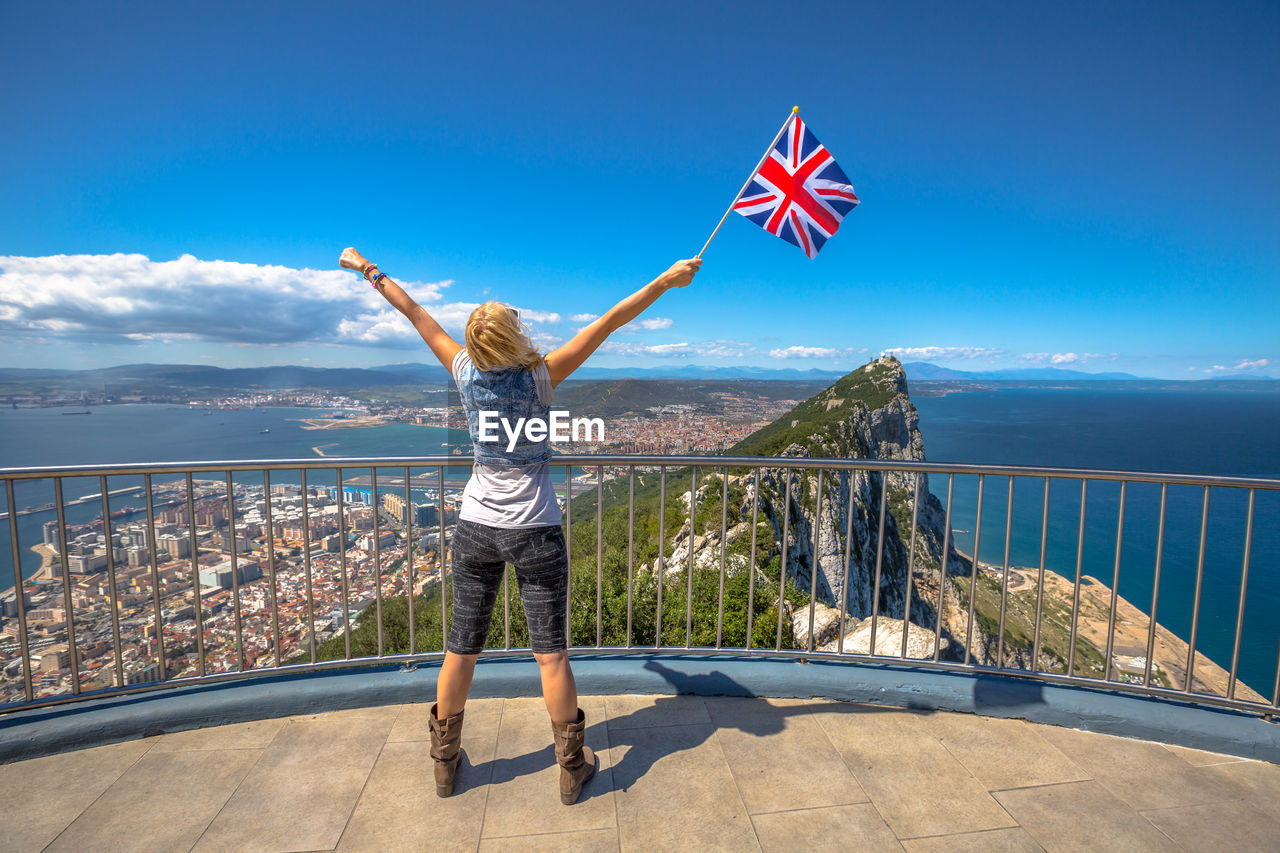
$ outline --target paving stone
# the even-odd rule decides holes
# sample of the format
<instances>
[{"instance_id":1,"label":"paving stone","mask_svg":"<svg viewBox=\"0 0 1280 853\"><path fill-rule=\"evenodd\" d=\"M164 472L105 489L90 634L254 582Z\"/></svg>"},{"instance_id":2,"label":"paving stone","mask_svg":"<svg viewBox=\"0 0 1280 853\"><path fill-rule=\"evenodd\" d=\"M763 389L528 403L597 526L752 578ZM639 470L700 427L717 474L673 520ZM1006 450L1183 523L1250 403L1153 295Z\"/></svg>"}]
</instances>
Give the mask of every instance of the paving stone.
<instances>
[{"instance_id":1,"label":"paving stone","mask_svg":"<svg viewBox=\"0 0 1280 853\"><path fill-rule=\"evenodd\" d=\"M383 851L397 849L444 851L475 851L480 835L497 730L490 735L488 752L482 756L476 747L465 751L457 774L454 795L443 799L436 795L429 741L388 742L383 748L338 843L339 851Z\"/></svg>"},{"instance_id":2,"label":"paving stone","mask_svg":"<svg viewBox=\"0 0 1280 853\"><path fill-rule=\"evenodd\" d=\"M0 766L0 813L3 817L3 849L12 851L42 850L153 746L146 741L134 740L28 760Z\"/></svg>"},{"instance_id":3,"label":"paving stone","mask_svg":"<svg viewBox=\"0 0 1280 853\"><path fill-rule=\"evenodd\" d=\"M1170 838L1189 850L1211 850L1229 847L1235 853L1273 853L1280 844L1280 822L1265 814L1246 800L1141 812L1148 820Z\"/></svg>"},{"instance_id":4,"label":"paving stone","mask_svg":"<svg viewBox=\"0 0 1280 853\"><path fill-rule=\"evenodd\" d=\"M1146 810L1224 801L1236 798L1238 794L1232 786L1218 783L1159 744L1096 733L1045 725L1036 729L1041 735L1065 754L1091 777L1134 809Z\"/></svg>"},{"instance_id":5,"label":"paving stone","mask_svg":"<svg viewBox=\"0 0 1280 853\"><path fill-rule=\"evenodd\" d=\"M616 828L595 830L586 830L536 835L482 839L478 848L481 853L564 853L569 850L578 853L615 853L618 849L618 832Z\"/></svg>"},{"instance_id":6,"label":"paving stone","mask_svg":"<svg viewBox=\"0 0 1280 853\"><path fill-rule=\"evenodd\" d=\"M995 790L1083 780L1090 778L1088 774L1042 736L1039 731L1044 728L1021 720L984 717L969 714L939 713L931 717L932 730L940 735L944 746L989 790Z\"/></svg>"},{"instance_id":7,"label":"paving stone","mask_svg":"<svg viewBox=\"0 0 1280 853\"><path fill-rule=\"evenodd\" d=\"M903 846L908 853L1038 853L1044 849L1021 827L904 840Z\"/></svg>"},{"instance_id":8,"label":"paving stone","mask_svg":"<svg viewBox=\"0 0 1280 853\"><path fill-rule=\"evenodd\" d=\"M433 702L407 703L402 706L388 737L388 742L409 741L430 741L430 733L428 719ZM492 734L496 734L497 724L501 714L504 700L500 698L474 698L468 700L465 706L463 734L464 739L463 750L468 749L468 739L475 731L492 729Z\"/></svg>"},{"instance_id":9,"label":"paving stone","mask_svg":"<svg viewBox=\"0 0 1280 853\"><path fill-rule=\"evenodd\" d=\"M608 737L602 697L581 696L579 702L587 721L585 744L596 751L598 766L596 776L587 782L577 803L570 807L564 806L559 799L559 770L554 753L554 742L548 714L541 698L510 699L504 703L482 833L483 837L501 837L582 830L615 828L616 824Z\"/></svg>"},{"instance_id":10,"label":"paving stone","mask_svg":"<svg viewBox=\"0 0 1280 853\"><path fill-rule=\"evenodd\" d=\"M609 729L640 728L655 726L707 724L711 722L702 697L694 695L655 696L649 695L619 695L603 697L608 717Z\"/></svg>"},{"instance_id":11,"label":"paving stone","mask_svg":"<svg viewBox=\"0 0 1280 853\"><path fill-rule=\"evenodd\" d=\"M341 712L292 718L288 726L279 733L195 846L196 851L236 850L283 851L333 849L341 835L395 719L398 706L377 713L361 708L359 713Z\"/></svg>"},{"instance_id":12,"label":"paving stone","mask_svg":"<svg viewBox=\"0 0 1280 853\"><path fill-rule=\"evenodd\" d=\"M1174 843L1141 815L1096 781L1085 781L998 792L993 794L1023 828L1047 851L1077 851L1095 853L1100 850L1148 851L1168 851L1178 848Z\"/></svg>"},{"instance_id":13,"label":"paving stone","mask_svg":"<svg viewBox=\"0 0 1280 853\"><path fill-rule=\"evenodd\" d=\"M1241 757L1211 752L1174 745L1165 744L1164 748L1194 766L1199 767L1243 762L1248 760Z\"/></svg>"},{"instance_id":14,"label":"paving stone","mask_svg":"<svg viewBox=\"0 0 1280 853\"><path fill-rule=\"evenodd\" d=\"M191 750L264 749L289 722L288 718L276 718L195 729L167 734L147 739L154 741L153 752L166 752Z\"/></svg>"},{"instance_id":15,"label":"paving stone","mask_svg":"<svg viewBox=\"0 0 1280 853\"><path fill-rule=\"evenodd\" d=\"M751 817L762 850L789 853L796 850L813 851L846 851L852 848L861 851L901 851L903 848L872 803L863 803L820 808L810 808L756 815Z\"/></svg>"},{"instance_id":16,"label":"paving stone","mask_svg":"<svg viewBox=\"0 0 1280 853\"><path fill-rule=\"evenodd\" d=\"M1257 808L1273 819L1280 821L1280 766L1260 761L1246 761L1201 768L1199 772L1211 784L1226 784L1240 797L1247 799Z\"/></svg>"},{"instance_id":17,"label":"paving stone","mask_svg":"<svg viewBox=\"0 0 1280 853\"><path fill-rule=\"evenodd\" d=\"M158 751L153 749L139 759L45 849L49 851L156 851L189 850L264 752L254 749Z\"/></svg>"},{"instance_id":18,"label":"paving stone","mask_svg":"<svg viewBox=\"0 0 1280 853\"><path fill-rule=\"evenodd\" d=\"M814 714L868 796L899 838L966 832L1013 826L1013 821L975 777L945 747L933 733L928 714L878 709L867 706L838 704Z\"/></svg>"},{"instance_id":19,"label":"paving stone","mask_svg":"<svg viewBox=\"0 0 1280 853\"><path fill-rule=\"evenodd\" d=\"M759 850L755 833L711 724L625 729L611 733L620 850L664 851Z\"/></svg>"},{"instance_id":20,"label":"paving stone","mask_svg":"<svg viewBox=\"0 0 1280 853\"><path fill-rule=\"evenodd\" d=\"M812 707L824 708L829 702L788 699L758 699L747 701L735 698L718 697L706 699L707 709L717 728L716 735L749 814L865 802L868 798L818 722L809 712Z\"/></svg>"}]
</instances>

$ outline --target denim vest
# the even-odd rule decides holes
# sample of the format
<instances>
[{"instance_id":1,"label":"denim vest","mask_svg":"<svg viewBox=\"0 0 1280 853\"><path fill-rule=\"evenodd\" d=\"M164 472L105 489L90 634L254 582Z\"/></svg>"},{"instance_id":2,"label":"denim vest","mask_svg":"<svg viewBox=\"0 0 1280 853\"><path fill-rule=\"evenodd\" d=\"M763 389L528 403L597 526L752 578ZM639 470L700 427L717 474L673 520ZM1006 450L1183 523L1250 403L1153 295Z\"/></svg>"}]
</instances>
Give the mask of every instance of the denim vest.
<instances>
[{"instance_id":1,"label":"denim vest","mask_svg":"<svg viewBox=\"0 0 1280 853\"><path fill-rule=\"evenodd\" d=\"M466 354L456 361L459 393L466 414L475 460L488 464L522 466L548 461L552 455L549 440L529 441L522 425L512 450L507 450L510 439L499 419L504 417L513 430L520 419L536 418L549 423L550 406L540 403L533 373L529 368L514 367L488 371L479 370ZM496 440L480 441L479 411L493 412L487 422L497 426L490 429L490 435L496 434ZM537 369L545 370L545 364Z\"/></svg>"}]
</instances>

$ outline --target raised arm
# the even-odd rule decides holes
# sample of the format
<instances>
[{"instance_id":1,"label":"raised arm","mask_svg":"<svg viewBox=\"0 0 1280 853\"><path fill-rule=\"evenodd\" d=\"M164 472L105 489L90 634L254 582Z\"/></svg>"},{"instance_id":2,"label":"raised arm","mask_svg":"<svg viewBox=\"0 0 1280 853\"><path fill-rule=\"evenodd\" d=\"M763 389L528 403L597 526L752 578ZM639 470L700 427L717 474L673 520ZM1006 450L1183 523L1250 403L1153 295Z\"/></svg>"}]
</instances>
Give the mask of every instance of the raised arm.
<instances>
[{"instance_id":1,"label":"raised arm","mask_svg":"<svg viewBox=\"0 0 1280 853\"><path fill-rule=\"evenodd\" d=\"M408 318L447 371L451 371L453 359L462 347L448 334L443 329L427 311L407 294L400 286L384 274L377 281L375 286L389 303ZM371 274L376 277L380 271L353 248L346 248L340 257L340 266L357 271L369 279Z\"/></svg>"},{"instance_id":2,"label":"raised arm","mask_svg":"<svg viewBox=\"0 0 1280 853\"><path fill-rule=\"evenodd\" d=\"M701 258L677 261L668 270L634 293L621 301L603 315L582 329L568 342L544 356L553 386L557 385L570 375L614 332L634 319L669 288L687 286L701 266Z\"/></svg>"}]
</instances>

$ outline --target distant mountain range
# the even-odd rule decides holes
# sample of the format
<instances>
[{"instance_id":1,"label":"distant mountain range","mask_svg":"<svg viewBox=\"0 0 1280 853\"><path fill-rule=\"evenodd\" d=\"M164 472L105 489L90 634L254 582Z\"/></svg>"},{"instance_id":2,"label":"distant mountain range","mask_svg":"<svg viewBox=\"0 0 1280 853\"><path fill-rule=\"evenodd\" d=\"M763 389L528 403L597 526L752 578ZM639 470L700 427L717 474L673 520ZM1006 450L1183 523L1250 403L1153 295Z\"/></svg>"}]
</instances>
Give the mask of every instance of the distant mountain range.
<instances>
[{"instance_id":1,"label":"distant mountain range","mask_svg":"<svg viewBox=\"0 0 1280 853\"><path fill-rule=\"evenodd\" d=\"M443 367L430 363L399 363L366 368L337 368L290 365L244 368L224 368L200 365L132 364L86 370L27 368L0 368L0 384L21 384L38 382L65 387L139 385L221 389L256 389L321 388L336 390L393 386L440 386L449 379ZM675 367L580 368L572 377L576 380L604 380L633 379L833 381L847 375L841 370L754 367L750 366L716 367L686 365ZM1122 372L1091 373L1052 367L1021 368L991 371L960 371L923 362L910 362L903 365L910 381L1085 381L1146 380L1150 378ZM1199 381L1269 380L1273 377L1240 373L1220 373Z\"/></svg>"}]
</instances>

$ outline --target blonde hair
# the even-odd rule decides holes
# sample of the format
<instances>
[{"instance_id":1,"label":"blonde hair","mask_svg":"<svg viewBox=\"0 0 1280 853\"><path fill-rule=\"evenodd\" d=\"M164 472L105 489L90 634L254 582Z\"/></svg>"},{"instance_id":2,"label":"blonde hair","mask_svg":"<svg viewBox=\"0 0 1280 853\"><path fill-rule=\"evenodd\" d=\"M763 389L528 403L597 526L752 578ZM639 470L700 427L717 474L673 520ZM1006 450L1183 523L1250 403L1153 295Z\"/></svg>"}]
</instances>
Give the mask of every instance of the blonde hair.
<instances>
[{"instance_id":1,"label":"blonde hair","mask_svg":"<svg viewBox=\"0 0 1280 853\"><path fill-rule=\"evenodd\" d=\"M474 365L482 371L498 370L513 367L532 369L542 362L542 358L524 332L514 312L505 304L495 301L488 301L477 307L470 315L465 328L465 347Z\"/></svg>"}]
</instances>

